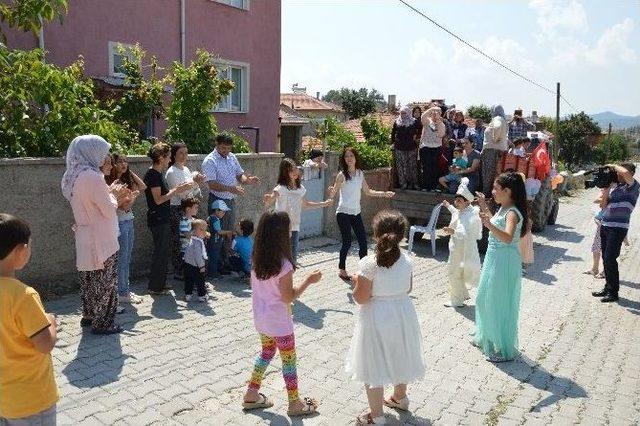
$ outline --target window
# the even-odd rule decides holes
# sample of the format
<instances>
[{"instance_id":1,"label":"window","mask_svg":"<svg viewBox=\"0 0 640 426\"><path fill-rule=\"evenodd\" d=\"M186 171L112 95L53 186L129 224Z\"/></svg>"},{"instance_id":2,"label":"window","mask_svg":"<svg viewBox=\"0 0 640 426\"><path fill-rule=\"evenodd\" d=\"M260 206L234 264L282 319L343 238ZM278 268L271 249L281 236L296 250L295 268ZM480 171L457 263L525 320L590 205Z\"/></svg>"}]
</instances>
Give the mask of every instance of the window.
<instances>
[{"instance_id":1,"label":"window","mask_svg":"<svg viewBox=\"0 0 640 426\"><path fill-rule=\"evenodd\" d=\"M116 42L108 42L109 58L109 75L116 77L125 77L124 70L124 59L127 57L132 60L134 59L131 50L134 46Z\"/></svg>"},{"instance_id":2,"label":"window","mask_svg":"<svg viewBox=\"0 0 640 426\"><path fill-rule=\"evenodd\" d=\"M248 10L249 8L249 0L214 0L216 1L223 4L237 8L242 9Z\"/></svg>"},{"instance_id":3,"label":"window","mask_svg":"<svg viewBox=\"0 0 640 426\"><path fill-rule=\"evenodd\" d=\"M229 62L225 61L217 64L220 78L228 79L234 82L235 87L230 94L225 97L214 109L215 112L248 112L249 86L249 64L234 62Z\"/></svg>"}]
</instances>

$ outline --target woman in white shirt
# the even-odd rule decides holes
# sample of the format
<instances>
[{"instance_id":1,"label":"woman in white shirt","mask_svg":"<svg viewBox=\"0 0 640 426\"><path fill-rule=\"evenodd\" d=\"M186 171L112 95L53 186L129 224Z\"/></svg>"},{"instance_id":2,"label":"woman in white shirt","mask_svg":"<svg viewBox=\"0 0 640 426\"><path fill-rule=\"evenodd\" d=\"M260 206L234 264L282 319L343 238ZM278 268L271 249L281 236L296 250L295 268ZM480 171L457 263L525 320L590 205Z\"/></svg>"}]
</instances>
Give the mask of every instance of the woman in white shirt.
<instances>
[{"instance_id":1,"label":"woman in white shirt","mask_svg":"<svg viewBox=\"0 0 640 426\"><path fill-rule=\"evenodd\" d=\"M434 190L438 187L439 169L439 161L442 151L442 139L445 135L446 129L441 116L441 108L434 106L428 109L422 114L421 121L423 125L419 148L419 157L422 168L422 191L430 191Z\"/></svg>"},{"instance_id":2,"label":"woman in white shirt","mask_svg":"<svg viewBox=\"0 0 640 426\"><path fill-rule=\"evenodd\" d=\"M487 197L491 196L493 185L496 175L495 171L499 160L503 154L508 148L508 127L506 121L503 107L500 105L496 105L491 108L492 119L489 125L485 127L483 148L481 154L482 186L482 191Z\"/></svg>"},{"instance_id":3,"label":"woman in white shirt","mask_svg":"<svg viewBox=\"0 0 640 426\"><path fill-rule=\"evenodd\" d=\"M170 166L166 172L165 179L169 190L177 187L184 182L190 182L193 186L191 190L180 193L176 193L170 200L170 221L172 240L172 257L173 261L175 278L182 279L182 261L180 253L181 249L179 227L179 223L182 216L181 201L187 198L201 196L199 185L204 181L204 176L196 171L192 172L186 165L188 154L187 146L183 143L177 143L172 145Z\"/></svg>"},{"instance_id":4,"label":"woman in white shirt","mask_svg":"<svg viewBox=\"0 0 640 426\"><path fill-rule=\"evenodd\" d=\"M287 212L290 219L292 261L297 265L298 245L302 209L311 209L327 207L331 205L333 201L331 198L323 202L313 202L306 199L306 189L301 183L301 179L300 172L295 162L292 159L286 158L281 161L279 170L278 185L274 188L272 192L264 195L263 199L266 205L271 204L275 199L275 210Z\"/></svg>"},{"instance_id":5,"label":"woman in white shirt","mask_svg":"<svg viewBox=\"0 0 640 426\"><path fill-rule=\"evenodd\" d=\"M339 191L339 202L336 211L336 217L341 234L342 242L339 261L339 277L346 281L351 281L352 277L346 272L346 258L352 242L351 232L352 228L359 243L359 255L361 259L367 255L367 246L366 233L362 219L360 202L362 190L368 196L384 198L390 198L394 196L394 192L388 191L378 191L370 189L359 166L359 160L357 152L354 148L348 147L343 150L340 160L341 171L336 176L335 184L329 187L329 195L332 199Z\"/></svg>"}]
</instances>

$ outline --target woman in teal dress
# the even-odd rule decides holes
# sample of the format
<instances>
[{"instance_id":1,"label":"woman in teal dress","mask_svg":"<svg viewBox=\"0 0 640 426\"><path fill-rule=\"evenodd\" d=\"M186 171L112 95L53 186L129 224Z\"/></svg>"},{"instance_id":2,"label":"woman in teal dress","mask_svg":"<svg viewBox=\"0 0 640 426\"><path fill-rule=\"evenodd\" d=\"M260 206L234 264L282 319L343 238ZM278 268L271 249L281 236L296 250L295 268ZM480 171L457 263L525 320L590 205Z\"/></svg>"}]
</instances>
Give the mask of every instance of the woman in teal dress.
<instances>
[{"instance_id":1,"label":"woman in teal dress","mask_svg":"<svg viewBox=\"0 0 640 426\"><path fill-rule=\"evenodd\" d=\"M525 231L523 224L527 223L527 210L525 186L521 176L516 173L510 172L499 175L494 182L492 193L495 202L501 206L492 218L482 193L477 193L481 210L480 214L483 224L490 231L487 250L482 268L476 302L475 314L476 328L473 344L481 349L490 362L512 361L518 354L518 322L522 274L522 263L518 245L520 238Z\"/></svg>"}]
</instances>

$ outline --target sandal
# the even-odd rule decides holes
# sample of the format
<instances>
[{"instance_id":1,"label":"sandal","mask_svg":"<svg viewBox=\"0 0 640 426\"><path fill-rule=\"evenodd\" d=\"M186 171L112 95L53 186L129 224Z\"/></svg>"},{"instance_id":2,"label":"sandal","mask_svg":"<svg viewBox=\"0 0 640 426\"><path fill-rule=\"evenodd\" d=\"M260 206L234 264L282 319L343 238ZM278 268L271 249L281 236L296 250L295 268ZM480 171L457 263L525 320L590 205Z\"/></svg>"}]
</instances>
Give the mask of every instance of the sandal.
<instances>
[{"instance_id":1,"label":"sandal","mask_svg":"<svg viewBox=\"0 0 640 426\"><path fill-rule=\"evenodd\" d=\"M349 274L343 275L339 273L338 276L340 279L350 284L353 283L353 277L350 275Z\"/></svg>"},{"instance_id":2,"label":"sandal","mask_svg":"<svg viewBox=\"0 0 640 426\"><path fill-rule=\"evenodd\" d=\"M259 397L257 401L251 402L243 401L242 405L244 410L251 410L255 409L270 408L275 404L271 400L266 397L263 393L259 393Z\"/></svg>"},{"instance_id":3,"label":"sandal","mask_svg":"<svg viewBox=\"0 0 640 426\"><path fill-rule=\"evenodd\" d=\"M587 270L582 273L586 275L590 275L595 276L599 274L597 273L592 270Z\"/></svg>"},{"instance_id":4,"label":"sandal","mask_svg":"<svg viewBox=\"0 0 640 426\"><path fill-rule=\"evenodd\" d=\"M293 410L289 409L287 412L288 416L292 417L296 417L312 415L317 412L318 402L312 398L306 397L303 400L304 405L303 408Z\"/></svg>"},{"instance_id":5,"label":"sandal","mask_svg":"<svg viewBox=\"0 0 640 426\"><path fill-rule=\"evenodd\" d=\"M408 397L404 396L406 397L396 400L392 396L387 399L384 400L383 404L388 407L404 411L408 411L409 407L409 401Z\"/></svg>"},{"instance_id":6,"label":"sandal","mask_svg":"<svg viewBox=\"0 0 640 426\"><path fill-rule=\"evenodd\" d=\"M597 279L604 279L605 277L605 276L604 272L601 272L595 275L596 280Z\"/></svg>"},{"instance_id":7,"label":"sandal","mask_svg":"<svg viewBox=\"0 0 640 426\"><path fill-rule=\"evenodd\" d=\"M375 424L386 424L386 419L384 415L376 417L372 417L371 413L364 413L362 414L356 418L356 424L360 425Z\"/></svg>"}]
</instances>

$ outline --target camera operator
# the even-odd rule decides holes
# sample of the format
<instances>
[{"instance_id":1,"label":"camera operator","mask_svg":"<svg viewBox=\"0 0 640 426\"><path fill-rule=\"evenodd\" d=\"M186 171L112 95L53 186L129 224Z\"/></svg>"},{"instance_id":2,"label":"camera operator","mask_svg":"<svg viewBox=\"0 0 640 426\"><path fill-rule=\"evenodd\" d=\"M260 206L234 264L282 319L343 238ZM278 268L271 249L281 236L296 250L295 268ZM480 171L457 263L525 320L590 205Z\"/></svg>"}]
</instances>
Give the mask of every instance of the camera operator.
<instances>
[{"instance_id":1,"label":"camera operator","mask_svg":"<svg viewBox=\"0 0 640 426\"><path fill-rule=\"evenodd\" d=\"M602 291L591 293L596 297L602 297L602 302L614 302L618 300L619 282L619 272L617 260L621 250L621 246L628 232L630 217L639 196L640 184L634 179L635 165L631 163L624 163L620 165L606 165L617 173L617 184L613 184L608 188L603 189L603 195L601 205L603 212L600 230L602 253L606 283Z\"/></svg>"}]
</instances>

